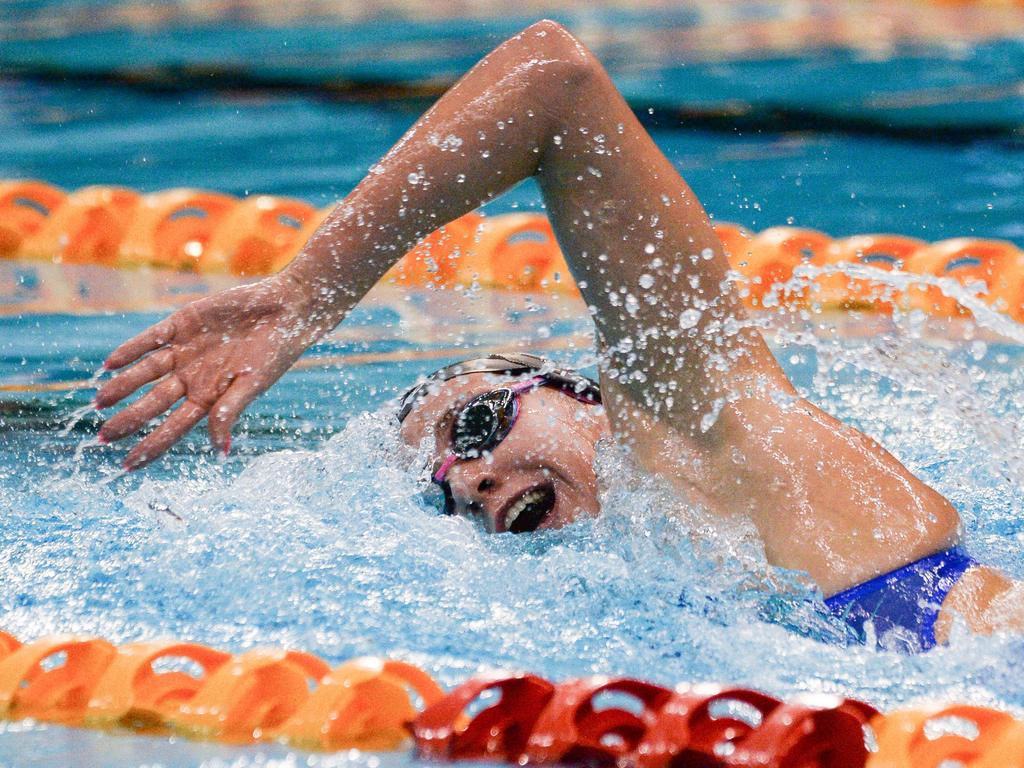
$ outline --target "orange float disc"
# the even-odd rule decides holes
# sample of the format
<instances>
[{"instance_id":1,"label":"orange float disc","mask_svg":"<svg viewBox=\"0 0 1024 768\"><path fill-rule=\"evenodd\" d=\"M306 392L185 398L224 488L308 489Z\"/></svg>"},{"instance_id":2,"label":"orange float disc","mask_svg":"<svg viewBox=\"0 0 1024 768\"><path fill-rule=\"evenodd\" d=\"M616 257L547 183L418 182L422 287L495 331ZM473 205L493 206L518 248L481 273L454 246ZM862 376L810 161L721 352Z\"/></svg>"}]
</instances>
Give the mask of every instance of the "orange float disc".
<instances>
[{"instance_id":1,"label":"orange float disc","mask_svg":"<svg viewBox=\"0 0 1024 768\"><path fill-rule=\"evenodd\" d=\"M114 646L104 640L81 638L70 636L56 636L41 639L16 649L0 662L0 717L11 719L30 718L71 725L80 723L91 694L116 653Z\"/></svg>"},{"instance_id":2,"label":"orange float disc","mask_svg":"<svg viewBox=\"0 0 1024 768\"><path fill-rule=\"evenodd\" d=\"M385 274L382 280L396 283L400 285L450 287L456 283L456 275L464 271L463 262L472 250L478 250L475 242L484 219L478 214L471 212L441 227L423 239Z\"/></svg>"},{"instance_id":3,"label":"orange float disc","mask_svg":"<svg viewBox=\"0 0 1024 768\"><path fill-rule=\"evenodd\" d=\"M922 240L897 235L868 234L835 240L826 250L820 263L824 267L833 267L844 264L861 265L886 272L903 269L912 255L927 244ZM894 304L901 303L901 293L883 281L856 277L838 271L833 273L820 275L814 280L808 301L827 309L869 309L886 312L892 310Z\"/></svg>"},{"instance_id":4,"label":"orange float disc","mask_svg":"<svg viewBox=\"0 0 1024 768\"><path fill-rule=\"evenodd\" d=\"M534 291L542 289L566 291L574 291L570 272L556 240L551 225L546 216L539 214L509 214L487 219L475 247L487 270L482 275L486 283L495 287Z\"/></svg>"},{"instance_id":5,"label":"orange float disc","mask_svg":"<svg viewBox=\"0 0 1024 768\"><path fill-rule=\"evenodd\" d=\"M722 242L723 249L731 264L735 264L744 259L748 256L752 234L741 226L731 223L721 222L712 224L715 233Z\"/></svg>"},{"instance_id":6,"label":"orange float disc","mask_svg":"<svg viewBox=\"0 0 1024 768\"><path fill-rule=\"evenodd\" d=\"M20 647L21 647L21 643L12 635L6 632L0 631L0 660L5 658Z\"/></svg>"},{"instance_id":7,"label":"orange float disc","mask_svg":"<svg viewBox=\"0 0 1024 768\"><path fill-rule=\"evenodd\" d=\"M299 231L292 243L291 247L282 249L275 260L268 266L268 274L276 273L280 271L290 263L333 211L335 206L331 205L313 213L311 217Z\"/></svg>"},{"instance_id":8,"label":"orange float disc","mask_svg":"<svg viewBox=\"0 0 1024 768\"><path fill-rule=\"evenodd\" d=\"M212 673L231 658L229 654L196 644L172 642L141 642L122 646L92 693L85 715L85 724L94 727L107 727L115 725L149 731L160 730L178 714L181 705L195 695ZM167 663L174 660L184 660L202 674L196 675L183 671L157 671L153 664Z\"/></svg>"},{"instance_id":9,"label":"orange float disc","mask_svg":"<svg viewBox=\"0 0 1024 768\"><path fill-rule=\"evenodd\" d=\"M739 289L746 292L745 299L750 306L759 307L778 304L799 306L806 303L808 290L806 286L779 289L772 286L787 282L792 278L795 267L803 263L820 265L832 240L829 236L812 229L789 227L774 227L762 231L751 240L747 254L734 262L733 269L745 278Z\"/></svg>"},{"instance_id":10,"label":"orange float disc","mask_svg":"<svg viewBox=\"0 0 1024 768\"><path fill-rule=\"evenodd\" d=\"M67 263L112 266L116 264L119 247L132 220L140 195L133 190L116 187L92 186L80 189L68 195L62 204L53 211L35 234L25 238L17 254L21 258L49 260Z\"/></svg>"},{"instance_id":11,"label":"orange float disc","mask_svg":"<svg viewBox=\"0 0 1024 768\"><path fill-rule=\"evenodd\" d=\"M1024 254L1013 244L1007 241L966 238L956 238L938 242L917 251L908 260L907 271L940 278L952 278L963 285L982 284L988 290L981 295L986 303L998 307L1018 321L1024 320ZM956 317L970 313L952 297L946 296L936 285L911 286L907 293L910 306L940 317Z\"/></svg>"},{"instance_id":12,"label":"orange float disc","mask_svg":"<svg viewBox=\"0 0 1024 768\"><path fill-rule=\"evenodd\" d=\"M258 276L270 274L283 259L285 254L295 254L305 241L298 241L306 225L315 220L320 221L317 210L311 205L302 201L266 195L258 195L246 199L229 212L214 233L208 245L199 258L198 271L205 273L231 274L238 276Z\"/></svg>"},{"instance_id":13,"label":"orange float disc","mask_svg":"<svg viewBox=\"0 0 1024 768\"><path fill-rule=\"evenodd\" d=\"M62 204L66 197L65 193L56 187L42 182L30 180L0 181L0 258L15 258L24 239L34 234L42 227L54 210Z\"/></svg>"},{"instance_id":14,"label":"orange float disc","mask_svg":"<svg viewBox=\"0 0 1024 768\"><path fill-rule=\"evenodd\" d=\"M304 748L327 750L353 749L372 750L395 750L410 738L409 726L419 713L409 693L419 696L424 708L443 698L443 691L429 675L416 667L402 662L371 658L350 661L331 671L294 716L272 735Z\"/></svg>"},{"instance_id":15,"label":"orange float disc","mask_svg":"<svg viewBox=\"0 0 1024 768\"><path fill-rule=\"evenodd\" d=\"M218 668L192 698L182 704L172 724L191 735L237 743L251 742L263 737L264 733L277 728L296 713L309 697L311 684L319 682L330 670L326 662L308 653L282 650L253 650L231 660Z\"/></svg>"},{"instance_id":16,"label":"orange float disc","mask_svg":"<svg viewBox=\"0 0 1024 768\"><path fill-rule=\"evenodd\" d=\"M961 705L924 710L901 710L875 718L872 722L879 749L868 761L869 768L928 768L958 763L969 768L1018 768L1024 764L1024 741L1020 725L1008 714L987 708Z\"/></svg>"},{"instance_id":17,"label":"orange float disc","mask_svg":"<svg viewBox=\"0 0 1024 768\"><path fill-rule=\"evenodd\" d=\"M153 266L179 270L194 271L215 231L238 202L236 198L218 193L189 189L173 189L146 195L140 202L134 214L131 224L120 245L119 262L121 266Z\"/></svg>"}]
</instances>

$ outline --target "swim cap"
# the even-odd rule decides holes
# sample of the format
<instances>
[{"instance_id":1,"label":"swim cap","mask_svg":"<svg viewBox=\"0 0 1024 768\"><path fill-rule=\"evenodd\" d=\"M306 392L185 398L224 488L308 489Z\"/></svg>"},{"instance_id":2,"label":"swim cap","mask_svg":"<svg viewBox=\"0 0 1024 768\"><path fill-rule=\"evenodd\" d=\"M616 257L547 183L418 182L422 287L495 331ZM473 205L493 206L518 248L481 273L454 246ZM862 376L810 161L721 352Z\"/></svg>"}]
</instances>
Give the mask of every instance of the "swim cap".
<instances>
[{"instance_id":1,"label":"swim cap","mask_svg":"<svg viewBox=\"0 0 1024 768\"><path fill-rule=\"evenodd\" d=\"M576 395L600 403L601 399L600 387L596 381L573 370L558 367L553 361L532 354L517 352L498 352L485 357L473 358L443 367L431 374L423 381L406 391L401 400L397 416L399 423L403 422L419 400L427 394L431 385L444 382L462 375L487 372L492 373L515 374L536 371L546 374L547 382Z\"/></svg>"}]
</instances>

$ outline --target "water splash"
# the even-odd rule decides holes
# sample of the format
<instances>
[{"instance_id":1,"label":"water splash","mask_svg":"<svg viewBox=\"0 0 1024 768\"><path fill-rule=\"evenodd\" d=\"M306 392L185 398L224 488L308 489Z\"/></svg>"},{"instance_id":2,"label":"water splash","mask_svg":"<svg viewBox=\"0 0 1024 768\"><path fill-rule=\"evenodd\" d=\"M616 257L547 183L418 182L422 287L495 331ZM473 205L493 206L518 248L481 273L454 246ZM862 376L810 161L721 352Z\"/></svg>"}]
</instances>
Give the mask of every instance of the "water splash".
<instances>
[{"instance_id":1,"label":"water splash","mask_svg":"<svg viewBox=\"0 0 1024 768\"><path fill-rule=\"evenodd\" d=\"M332 661L367 653L388 654L421 664L449 685L473 672L502 667L530 669L554 678L598 672L629 674L660 681L726 681L787 695L800 691L845 693L889 708L923 699L966 700L1024 711L1024 683L1005 672L1019 660L1024 639L973 637L958 627L950 646L917 658L825 643L843 631L820 613L820 598L801 576L769 567L757 537L741 525L726 529L635 470L622 452L604 445L599 455L603 516L534 536L489 536L468 521L438 516L417 494L425 457L398 442L390 412L371 412L384 394L446 360L418 364L376 363L333 372L311 368L290 376L263 409L278 419L313 402L321 420L334 407L338 433L322 443L293 448L273 430L254 456L226 466L198 459L188 449L162 469L126 477L93 469L54 476L43 447L52 435L44 433L0 466L0 566L6 578L0 608L5 628L27 638L50 632L92 632L119 641L175 636L239 651L262 644L308 648ZM801 393L882 442L916 473L956 503L964 519L967 541L976 557L1024 577L1020 414L1023 350L979 323L964 324L958 341L913 315L855 319L797 312L756 318ZM543 312L522 312L511 327L503 319L505 337L530 337L538 324L553 328L552 341L572 339L585 326L559 323ZM492 342L495 325L484 319L475 338L469 315L461 321L460 339ZM578 365L596 360L581 344L562 352ZM394 344L368 341L383 330L367 325L357 344ZM486 313L499 305L476 300L472 310ZM257 411L247 428L254 436L264 417Z\"/></svg>"}]
</instances>

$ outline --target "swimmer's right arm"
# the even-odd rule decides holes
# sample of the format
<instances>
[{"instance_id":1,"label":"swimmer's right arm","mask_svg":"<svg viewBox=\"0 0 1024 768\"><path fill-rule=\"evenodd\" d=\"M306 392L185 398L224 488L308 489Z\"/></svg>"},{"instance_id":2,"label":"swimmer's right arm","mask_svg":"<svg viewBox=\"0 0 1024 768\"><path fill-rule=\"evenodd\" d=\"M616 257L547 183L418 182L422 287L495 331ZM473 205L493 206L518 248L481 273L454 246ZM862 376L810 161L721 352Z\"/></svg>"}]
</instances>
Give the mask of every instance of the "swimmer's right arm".
<instances>
[{"instance_id":1,"label":"swimmer's right arm","mask_svg":"<svg viewBox=\"0 0 1024 768\"><path fill-rule=\"evenodd\" d=\"M338 206L287 269L260 283L215 295L188 306L116 349L106 366L123 370L98 391L97 407L109 407L153 380L158 382L148 393L106 422L99 437L111 441L127 437L183 399L183 403L127 455L126 466L133 469L157 457L207 415L214 447L228 449L231 428L244 407L283 374L303 350L340 322L395 261L428 232L470 211L526 177L537 176L560 243L596 322L601 343L608 354L601 373L618 404L608 410L655 410L683 434L700 435L701 415L745 379L784 388L790 386L758 333L744 324L739 300L726 286L727 262L699 202L635 117L594 56L558 24L544 20L504 43L478 64L423 116Z\"/></svg>"}]
</instances>

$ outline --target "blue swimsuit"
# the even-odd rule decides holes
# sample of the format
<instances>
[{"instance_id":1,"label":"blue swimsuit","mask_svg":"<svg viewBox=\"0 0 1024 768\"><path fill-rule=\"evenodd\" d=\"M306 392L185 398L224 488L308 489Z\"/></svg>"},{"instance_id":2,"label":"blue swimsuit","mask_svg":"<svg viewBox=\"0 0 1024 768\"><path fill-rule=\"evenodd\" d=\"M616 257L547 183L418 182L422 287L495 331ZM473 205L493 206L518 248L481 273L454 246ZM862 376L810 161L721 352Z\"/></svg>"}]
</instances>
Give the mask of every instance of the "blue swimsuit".
<instances>
[{"instance_id":1,"label":"blue swimsuit","mask_svg":"<svg viewBox=\"0 0 1024 768\"><path fill-rule=\"evenodd\" d=\"M867 642L870 628L879 647L914 653L928 650L936 645L934 627L943 600L966 571L978 564L958 546L923 558L829 597L825 603L830 612L842 619L853 628L862 642Z\"/></svg>"}]
</instances>

